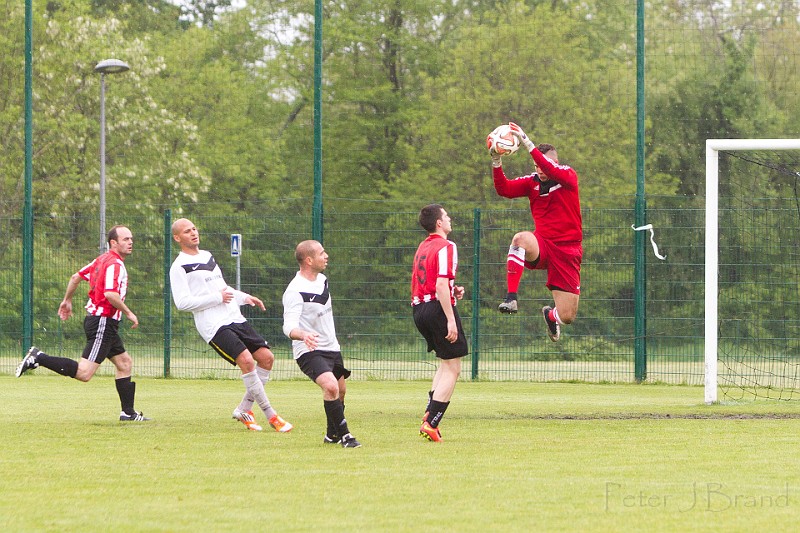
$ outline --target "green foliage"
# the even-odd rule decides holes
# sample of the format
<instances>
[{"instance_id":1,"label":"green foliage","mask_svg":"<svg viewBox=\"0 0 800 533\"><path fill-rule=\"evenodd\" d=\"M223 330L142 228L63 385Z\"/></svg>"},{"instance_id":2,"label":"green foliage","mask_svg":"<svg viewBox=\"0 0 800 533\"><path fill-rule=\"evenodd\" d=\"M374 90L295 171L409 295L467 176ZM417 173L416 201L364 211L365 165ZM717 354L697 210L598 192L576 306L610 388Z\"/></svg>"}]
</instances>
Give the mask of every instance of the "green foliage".
<instances>
[{"instance_id":1,"label":"green foliage","mask_svg":"<svg viewBox=\"0 0 800 533\"><path fill-rule=\"evenodd\" d=\"M595 207L609 189L625 195L634 192L635 14L627 5L601 0L589 3L405 1L386 2L351 0L324 4L323 48L324 98L323 166L325 198L408 198L454 200L487 206L505 205L491 190L483 139L496 124L515 119L539 142L553 142L562 159L580 172L585 207ZM237 210L272 197L310 197L313 171L313 2L257 1L235 8L229 1L139 2L37 2L35 26L36 210L58 216L74 214L71 204L89 201L96 195L98 78L91 68L98 60L115 55L133 66L125 75L108 76L108 204L133 203L144 213L153 207L227 198ZM797 7L774 1L758 6L748 2L736 13L721 6L671 5L647 11L648 189L649 194L696 193L698 158L705 136L783 136L797 128L796 54L785 46L798 35ZM11 128L1 141L0 168L7 199L21 200L21 79L7 75L10 98L0 103L0 115ZM5 64L22 66L21 44L7 37L0 41ZM524 154L506 160L507 171L516 175L532 171ZM3 22L9 30L19 24L23 12L16 4ZM685 57L686 68L675 68L679 57Z\"/></svg>"},{"instance_id":2,"label":"green foliage","mask_svg":"<svg viewBox=\"0 0 800 533\"><path fill-rule=\"evenodd\" d=\"M100 76L93 71L94 64L108 57L124 58L132 69L125 74L106 75L107 159L107 204L134 206L142 213L152 213L154 205L161 203L196 201L198 193L209 189L210 181L194 157L198 141L196 125L156 101L151 94L151 83L166 67L163 58L150 50L150 34L129 35L132 30L117 18L96 19L88 12L70 3L38 17L35 22L35 40L44 44L37 47L35 56L34 107L36 131L34 175L36 212L54 217L73 214L74 204L95 201L98 180Z\"/></svg>"},{"instance_id":3,"label":"green foliage","mask_svg":"<svg viewBox=\"0 0 800 533\"><path fill-rule=\"evenodd\" d=\"M407 265L420 236L413 219L420 206L436 200L458 215L456 239L463 251L461 277L466 283L474 273L472 211L483 208L480 312L490 309L501 292L503 264L510 236L531 225L525 200L507 201L494 194L484 138L496 125L514 119L538 142L551 142L580 176L586 233L585 289L577 335L591 337L600 331L629 338L631 309L631 209L635 187L635 9L631 3L597 0L586 2L438 0L344 0L323 3L322 159L327 241L339 294L356 294L365 286L377 292L352 296L352 329L372 325L398 335L407 334ZM210 248L222 257L230 232L242 232L254 251L241 259L246 282L274 305L293 271L291 252L295 242L309 236L314 170L314 1L308 0L200 1L40 0L34 1L34 193L37 327L48 327L68 274L96 253L100 77L92 70L98 61L114 56L131 64L130 72L106 76L108 222L130 224L141 246L130 261L137 312L156 318L162 311L162 212L198 217ZM731 5L726 2L649 4L646 9L646 180L653 221L668 237L670 262L649 264L650 314L698 325L701 252L697 244L703 182L703 146L707 137L794 137L799 133L798 6L781 0L747 0ZM18 331L20 224L23 196L23 3L9 2L0 26L0 148L1 292L9 310L3 321ZM509 176L529 174L534 168L523 152L503 161ZM498 324L500 338L518 336L534 327L523 320ZM546 294L538 283L523 283L522 296L531 305ZM374 300L386 300L386 325L374 325ZM233 281L232 262L226 263L226 276ZM767 230L769 239L781 238L778 230ZM272 337L281 333L268 322Z\"/></svg>"},{"instance_id":4,"label":"green foliage","mask_svg":"<svg viewBox=\"0 0 800 533\"><path fill-rule=\"evenodd\" d=\"M791 137L798 129L787 128L790 115L776 108L778 101L769 97L770 76L764 77L752 66L761 60L759 40L763 34L745 30L751 23L762 24L761 16L757 11L752 21L745 13L733 16L722 25L708 24L709 20L693 12L684 14L686 23L696 38L687 42L677 42L684 34L666 33L671 40L658 44L659 52L668 53L680 48L694 62L669 79L662 78L673 74L671 70L658 68L664 60L648 71L654 73L647 86L654 89L649 112L652 126L648 130L648 181L664 193L677 192L691 196L702 193L704 181L705 140L709 138L774 138ZM789 72L783 70L778 77L783 79Z\"/></svg>"}]
</instances>

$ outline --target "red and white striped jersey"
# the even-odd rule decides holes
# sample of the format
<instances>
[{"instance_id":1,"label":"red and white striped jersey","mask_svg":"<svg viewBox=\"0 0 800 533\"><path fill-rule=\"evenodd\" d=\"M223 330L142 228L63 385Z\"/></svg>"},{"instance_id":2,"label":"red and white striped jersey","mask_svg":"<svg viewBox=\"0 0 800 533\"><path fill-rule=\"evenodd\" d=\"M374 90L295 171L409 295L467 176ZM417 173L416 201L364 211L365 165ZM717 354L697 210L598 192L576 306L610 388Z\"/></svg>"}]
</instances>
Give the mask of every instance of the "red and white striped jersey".
<instances>
[{"instance_id":1,"label":"red and white striped jersey","mask_svg":"<svg viewBox=\"0 0 800 533\"><path fill-rule=\"evenodd\" d=\"M456 306L456 300L453 294L458 263L458 256L457 247L455 243L437 234L430 234L419 246L414 258L411 286L412 306L437 299L436 292L436 282L438 278L444 277L449 279L451 301L452 305Z\"/></svg>"},{"instance_id":2,"label":"red and white striped jersey","mask_svg":"<svg viewBox=\"0 0 800 533\"><path fill-rule=\"evenodd\" d=\"M88 315L109 317L119 321L122 317L122 311L115 308L105 297L105 291L117 292L124 302L127 290L128 276L122 259L115 251L109 251L101 255L78 271L78 275L89 282L90 287L88 295L89 299L86 306Z\"/></svg>"}]
</instances>

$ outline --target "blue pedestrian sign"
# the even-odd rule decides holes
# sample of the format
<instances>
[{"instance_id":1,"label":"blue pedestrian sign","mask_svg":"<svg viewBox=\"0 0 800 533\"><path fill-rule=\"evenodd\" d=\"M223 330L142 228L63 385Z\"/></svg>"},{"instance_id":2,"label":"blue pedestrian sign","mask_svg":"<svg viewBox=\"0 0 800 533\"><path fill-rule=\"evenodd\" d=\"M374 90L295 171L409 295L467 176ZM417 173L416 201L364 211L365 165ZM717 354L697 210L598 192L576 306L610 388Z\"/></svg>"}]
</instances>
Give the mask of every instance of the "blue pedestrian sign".
<instances>
[{"instance_id":1,"label":"blue pedestrian sign","mask_svg":"<svg viewBox=\"0 0 800 533\"><path fill-rule=\"evenodd\" d=\"M240 257L242 250L242 238L241 234L231 234L231 257Z\"/></svg>"}]
</instances>

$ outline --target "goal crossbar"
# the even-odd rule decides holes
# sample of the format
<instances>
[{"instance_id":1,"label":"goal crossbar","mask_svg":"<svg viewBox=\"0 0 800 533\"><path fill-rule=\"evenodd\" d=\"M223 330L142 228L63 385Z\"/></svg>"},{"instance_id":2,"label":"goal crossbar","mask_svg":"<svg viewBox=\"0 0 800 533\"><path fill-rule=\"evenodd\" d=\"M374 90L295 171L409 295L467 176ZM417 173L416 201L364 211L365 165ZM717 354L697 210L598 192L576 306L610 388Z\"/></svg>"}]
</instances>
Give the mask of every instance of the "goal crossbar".
<instances>
[{"instance_id":1,"label":"goal crossbar","mask_svg":"<svg viewBox=\"0 0 800 533\"><path fill-rule=\"evenodd\" d=\"M719 191L719 151L767 150L800 150L800 139L706 139L706 146L705 258L705 290L704 395L706 405L717 402L718 368L718 278L719 251L718 246L719 234L718 213Z\"/></svg>"}]
</instances>

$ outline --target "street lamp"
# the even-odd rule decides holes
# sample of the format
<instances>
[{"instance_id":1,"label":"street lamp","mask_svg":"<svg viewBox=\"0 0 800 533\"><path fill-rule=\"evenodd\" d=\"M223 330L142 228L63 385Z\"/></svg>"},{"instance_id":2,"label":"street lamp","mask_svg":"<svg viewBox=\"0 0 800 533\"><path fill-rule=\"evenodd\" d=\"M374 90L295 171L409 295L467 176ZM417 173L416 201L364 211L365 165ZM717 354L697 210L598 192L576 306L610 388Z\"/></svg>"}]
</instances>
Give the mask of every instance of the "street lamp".
<instances>
[{"instance_id":1,"label":"street lamp","mask_svg":"<svg viewBox=\"0 0 800 533\"><path fill-rule=\"evenodd\" d=\"M130 69L129 65L122 61L115 59L107 59L100 62L95 66L94 71L100 73L101 86L100 101L100 196L99 200L100 204L100 240L99 249L102 254L106 249L106 220L105 213L106 209L105 190L106 185L105 170L106 157L105 150L105 75L125 72Z\"/></svg>"}]
</instances>

